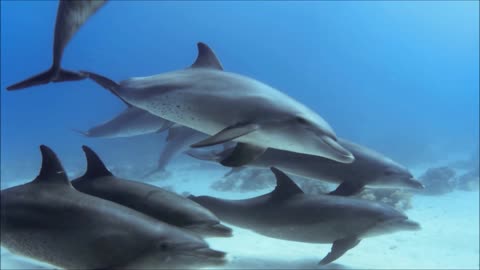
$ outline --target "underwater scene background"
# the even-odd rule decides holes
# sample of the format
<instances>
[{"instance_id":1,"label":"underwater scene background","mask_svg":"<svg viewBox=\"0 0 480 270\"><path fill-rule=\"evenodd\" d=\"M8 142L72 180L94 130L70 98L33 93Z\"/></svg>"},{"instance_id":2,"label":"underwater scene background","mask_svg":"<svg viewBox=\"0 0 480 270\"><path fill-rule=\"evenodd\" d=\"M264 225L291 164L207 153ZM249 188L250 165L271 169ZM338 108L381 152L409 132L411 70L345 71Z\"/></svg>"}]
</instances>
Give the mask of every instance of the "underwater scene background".
<instances>
[{"instance_id":1,"label":"underwater scene background","mask_svg":"<svg viewBox=\"0 0 480 270\"><path fill-rule=\"evenodd\" d=\"M366 239L355 248L326 268L347 269L479 269L479 3L475 1L290 2L212 2L110 1L86 22L65 49L62 66L70 70L87 70L103 74L116 81L166 72L190 66L197 54L196 43L202 41L214 49L225 70L249 76L276 88L311 108L325 118L339 136L375 150L406 166L426 187L426 191L397 190L380 192L366 191L360 197L382 200L403 211L422 226L421 231L403 232ZM58 1L1 1L1 189L28 182L38 174L41 158L38 148L40 144L48 145L57 153L70 178L80 176L86 168L81 145L88 145L100 155L108 168L118 176L144 181L182 194L207 195L230 199L249 198L270 192L276 184L269 170L259 172L252 169L224 177L229 169L217 164L201 161L182 154L172 160L164 173L140 178L156 166L161 151L166 144L167 132L124 138L87 138L73 130L85 130L113 118L125 108L124 102L89 80L43 85L23 91L7 92L5 87L48 68L51 60L53 31ZM218 268L320 268L317 261L330 250L330 244L311 244L269 238L232 225L234 237L206 239L213 248L227 252L229 263ZM2 248L2 269L52 268L45 264L14 255ZM335 189L321 181L299 179L300 186L312 193Z\"/></svg>"}]
</instances>

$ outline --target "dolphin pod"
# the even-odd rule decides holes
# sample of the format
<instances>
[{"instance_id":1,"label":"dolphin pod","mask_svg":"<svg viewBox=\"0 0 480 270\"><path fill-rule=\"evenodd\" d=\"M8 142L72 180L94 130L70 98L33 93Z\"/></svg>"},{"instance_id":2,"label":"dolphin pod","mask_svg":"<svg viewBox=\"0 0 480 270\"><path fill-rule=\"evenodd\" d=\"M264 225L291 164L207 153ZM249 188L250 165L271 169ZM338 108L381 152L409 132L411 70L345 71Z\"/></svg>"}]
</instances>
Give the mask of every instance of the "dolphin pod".
<instances>
[{"instance_id":1,"label":"dolphin pod","mask_svg":"<svg viewBox=\"0 0 480 270\"><path fill-rule=\"evenodd\" d=\"M53 57L52 66L46 71L20 82L14 84L7 87L7 90L17 90L37 85L46 84L50 82L57 82L81 80L86 78L85 74L82 73L61 69L61 62L64 50L68 43L79 29L88 19L91 16L106 3L106 0L71 1L67 0L61 0L58 7L55 28L53 48Z\"/></svg>"},{"instance_id":2,"label":"dolphin pod","mask_svg":"<svg viewBox=\"0 0 480 270\"><path fill-rule=\"evenodd\" d=\"M68 269L139 269L208 267L226 264L225 253L210 248L202 237L217 236L229 237L233 231L222 222L249 229L266 236L290 241L333 244L330 251L319 263L326 264L335 261L365 238L403 230L417 230L421 227L402 213L382 203L345 197L359 192L365 186L380 186L422 188L407 169L386 157L369 149L338 138L330 124L317 113L291 97L257 80L224 70L220 61L209 46L201 42L197 43L198 55L191 67L147 77L134 77L118 83L104 76L88 71L70 71L61 68L63 51L80 27L105 4L106 0L59 1L55 26L52 66L44 72L7 87L11 91L54 82L73 81L89 78L121 99L129 107L114 119L80 133L88 137L127 137L169 130L169 135L155 172L163 170L170 160L184 150L224 144L223 152L190 151L190 155L202 159L212 160L237 170L247 166L270 168L276 177L277 185L273 191L258 197L242 200L227 200L206 196L185 198L157 187L116 177L108 170L95 152L83 146L88 165L84 175L70 182L58 158L49 147L41 145L42 165L39 175L31 182L1 191L1 245L14 253ZM281 170L296 175L338 183L339 187L328 195L307 195Z\"/></svg>"},{"instance_id":3,"label":"dolphin pod","mask_svg":"<svg viewBox=\"0 0 480 270\"><path fill-rule=\"evenodd\" d=\"M207 209L188 199L169 191L159 188L155 186L116 177L106 168L104 164L95 152L86 146L83 146L87 161L87 169L84 175L72 181L72 185L79 191L123 205L153 217L164 222L191 230L203 236L221 236L226 237L231 236L233 230L221 224L217 217Z\"/></svg>"},{"instance_id":4,"label":"dolphin pod","mask_svg":"<svg viewBox=\"0 0 480 270\"><path fill-rule=\"evenodd\" d=\"M364 238L405 230L420 230L420 225L392 207L382 203L345 197L322 195L307 195L284 173L272 166L271 170L275 174L277 185L273 191L267 194L245 200L229 200L206 196L188 196L193 200L206 207L226 222L244 228L252 230L258 233L269 237L293 241L312 243L333 243L331 251L319 263L323 265L333 262L359 243Z\"/></svg>"},{"instance_id":5,"label":"dolphin pod","mask_svg":"<svg viewBox=\"0 0 480 270\"><path fill-rule=\"evenodd\" d=\"M60 267L70 269L141 269L210 266L225 263L225 253L210 249L204 240L195 234L168 224L116 203L85 194L72 187L60 162L54 152L43 144L40 148L42 155L42 166L39 174L32 182L10 188L1 191L2 212L1 244L12 252L36 259Z\"/></svg>"}]
</instances>

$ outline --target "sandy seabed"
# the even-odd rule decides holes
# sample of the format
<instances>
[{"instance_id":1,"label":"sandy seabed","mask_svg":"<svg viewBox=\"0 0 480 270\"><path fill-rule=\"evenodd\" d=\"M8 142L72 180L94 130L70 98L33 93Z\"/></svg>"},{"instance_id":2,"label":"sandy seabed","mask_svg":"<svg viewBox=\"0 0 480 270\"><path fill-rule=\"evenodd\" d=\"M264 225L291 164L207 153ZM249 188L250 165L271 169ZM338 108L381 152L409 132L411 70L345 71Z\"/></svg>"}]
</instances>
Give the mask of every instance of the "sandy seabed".
<instances>
[{"instance_id":1,"label":"sandy seabed","mask_svg":"<svg viewBox=\"0 0 480 270\"><path fill-rule=\"evenodd\" d=\"M439 196L425 196L415 195L412 200L413 209L406 211L409 218L420 223L423 228L419 231L406 231L364 239L359 245L331 264L321 267L317 264L330 250L331 244L311 244L287 241L270 238L233 226L234 234L233 238L213 238L207 239L211 247L228 253L228 264L219 268L224 269L277 269L281 268L296 269L435 269L480 269L479 230L479 192L454 191L454 192ZM208 195L236 199L247 198L268 192L272 189L253 192L220 192L209 188L210 184L221 177L226 170L208 166L172 166L172 175L169 179L152 183L161 186L171 186L178 192L189 192L195 195ZM44 269L53 267L39 262L14 255L2 247L1 254L1 269Z\"/></svg>"}]
</instances>

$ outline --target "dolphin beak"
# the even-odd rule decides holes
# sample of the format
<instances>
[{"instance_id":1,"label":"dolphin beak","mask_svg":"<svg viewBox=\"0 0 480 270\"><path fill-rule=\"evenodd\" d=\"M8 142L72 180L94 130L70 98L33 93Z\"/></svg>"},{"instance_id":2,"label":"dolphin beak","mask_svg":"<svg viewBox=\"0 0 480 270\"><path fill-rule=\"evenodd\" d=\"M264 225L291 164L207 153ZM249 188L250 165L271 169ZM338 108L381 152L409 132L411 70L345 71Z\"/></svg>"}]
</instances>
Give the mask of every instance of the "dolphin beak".
<instances>
[{"instance_id":1,"label":"dolphin beak","mask_svg":"<svg viewBox=\"0 0 480 270\"><path fill-rule=\"evenodd\" d=\"M424 189L425 187L421 182L413 178L409 179L410 188L411 187L415 189Z\"/></svg>"},{"instance_id":2,"label":"dolphin beak","mask_svg":"<svg viewBox=\"0 0 480 270\"><path fill-rule=\"evenodd\" d=\"M232 229L222 224L218 223L216 224L201 224L189 226L184 227L187 229L195 232L205 237L231 237L232 235Z\"/></svg>"},{"instance_id":3,"label":"dolphin beak","mask_svg":"<svg viewBox=\"0 0 480 270\"><path fill-rule=\"evenodd\" d=\"M408 218L400 222L400 226L401 225L403 229L411 231L417 231L421 229L421 227L419 223L414 221L410 220Z\"/></svg>"},{"instance_id":4,"label":"dolphin beak","mask_svg":"<svg viewBox=\"0 0 480 270\"><path fill-rule=\"evenodd\" d=\"M196 249L194 252L196 257L198 257L203 259L207 261L209 265L223 265L227 263L226 257L226 253L224 252L208 248L199 248L201 249Z\"/></svg>"},{"instance_id":5,"label":"dolphin beak","mask_svg":"<svg viewBox=\"0 0 480 270\"><path fill-rule=\"evenodd\" d=\"M219 223L220 224L216 224L209 227L212 231L214 236L229 237L233 236L232 230L231 228Z\"/></svg>"},{"instance_id":6,"label":"dolphin beak","mask_svg":"<svg viewBox=\"0 0 480 270\"><path fill-rule=\"evenodd\" d=\"M349 151L343 147L336 141L332 138L328 136L322 136L322 140L330 149L329 155L326 157L342 163L350 163L354 162L355 158L353 154Z\"/></svg>"}]
</instances>

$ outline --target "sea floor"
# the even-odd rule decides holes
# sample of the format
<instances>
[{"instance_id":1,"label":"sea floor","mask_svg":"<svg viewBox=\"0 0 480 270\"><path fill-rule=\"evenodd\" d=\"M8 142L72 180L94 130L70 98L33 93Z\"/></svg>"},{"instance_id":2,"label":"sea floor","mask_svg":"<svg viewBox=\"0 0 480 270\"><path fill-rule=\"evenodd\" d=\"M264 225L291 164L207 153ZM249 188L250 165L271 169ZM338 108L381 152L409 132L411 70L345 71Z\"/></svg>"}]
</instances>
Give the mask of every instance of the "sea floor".
<instances>
[{"instance_id":1,"label":"sea floor","mask_svg":"<svg viewBox=\"0 0 480 270\"><path fill-rule=\"evenodd\" d=\"M428 196L414 195L413 200L413 208L406 212L409 218L420 223L423 230L412 232L402 232L365 239L356 247L333 263L323 267L325 269L480 269L479 256L479 192L455 191L454 192L439 196ZM221 267L223 269L258 269L262 268L273 269L285 268L292 269L323 269L317 264L330 250L331 244L310 244L280 240L266 237L247 230L233 226L235 235L231 238L213 238L207 239L211 247L228 253L228 264ZM197 195L209 195L227 198L247 198L268 192L270 189L251 192L222 192L211 189L210 184L220 178L227 170L212 166L177 166L171 168L172 174L167 180L151 182L156 185L173 187L176 192L187 192ZM19 257L2 248L1 253L1 269L43 269L52 267L35 261Z\"/></svg>"}]
</instances>

